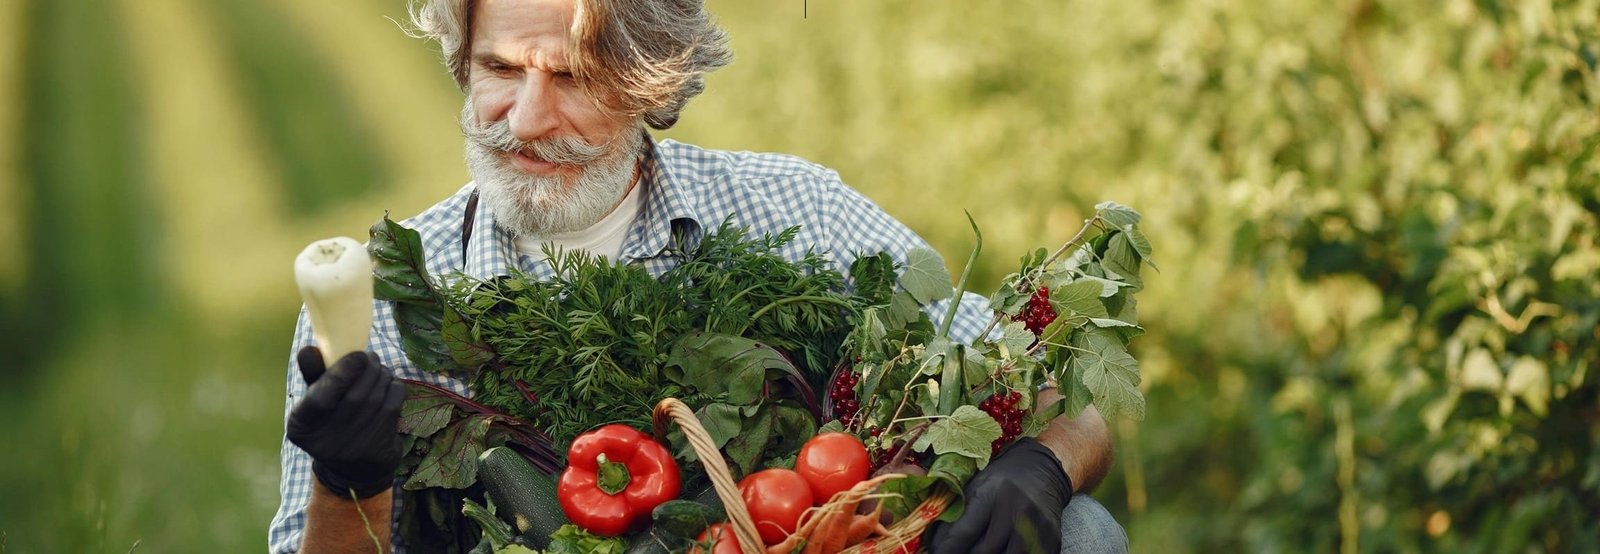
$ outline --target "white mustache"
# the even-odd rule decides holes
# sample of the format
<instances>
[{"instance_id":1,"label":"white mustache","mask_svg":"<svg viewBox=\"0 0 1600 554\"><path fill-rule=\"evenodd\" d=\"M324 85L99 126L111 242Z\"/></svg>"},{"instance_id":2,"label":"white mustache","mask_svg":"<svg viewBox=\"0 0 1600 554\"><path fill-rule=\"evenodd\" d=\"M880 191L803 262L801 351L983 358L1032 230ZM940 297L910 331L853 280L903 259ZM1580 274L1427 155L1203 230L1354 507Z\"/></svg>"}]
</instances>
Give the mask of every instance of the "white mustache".
<instances>
[{"instance_id":1,"label":"white mustache","mask_svg":"<svg viewBox=\"0 0 1600 554\"><path fill-rule=\"evenodd\" d=\"M558 136L546 139L526 141L517 138L510 129L508 120L500 120L484 125L464 125L463 129L466 139L486 149L502 152L517 152L536 159L560 165L570 165L585 166L601 158L606 152L607 144L593 144L574 136Z\"/></svg>"}]
</instances>

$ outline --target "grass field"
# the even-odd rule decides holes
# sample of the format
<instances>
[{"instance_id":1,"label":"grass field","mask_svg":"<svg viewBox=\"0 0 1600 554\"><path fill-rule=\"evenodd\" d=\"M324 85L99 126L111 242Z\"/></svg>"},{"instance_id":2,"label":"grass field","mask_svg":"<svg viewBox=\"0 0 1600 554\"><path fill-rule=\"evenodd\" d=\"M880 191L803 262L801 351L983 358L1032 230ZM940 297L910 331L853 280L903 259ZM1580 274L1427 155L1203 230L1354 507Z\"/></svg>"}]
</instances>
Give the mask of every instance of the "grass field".
<instances>
[{"instance_id":1,"label":"grass field","mask_svg":"<svg viewBox=\"0 0 1600 554\"><path fill-rule=\"evenodd\" d=\"M709 1L732 37L736 57L666 136L715 148L793 153L826 165L930 240L951 260L964 260L972 241L960 210L969 209L987 239L976 288L987 291L1024 251L1065 241L1095 202L1112 199L1141 210L1159 264L1140 305L1148 335L1135 341L1151 406L1147 422L1118 424L1119 465L1097 496L1127 526L1136 551L1533 551L1600 548L1577 531L1600 510L1600 456L1595 456L1595 335L1600 123L1597 0L1338 0L1157 1L1022 0L992 5L880 0ZM289 264L304 243L330 235L360 235L383 211L412 215L465 183L456 117L461 99L428 45L402 35L403 0L18 0L0 3L0 364L0 420L13 429L0 456L0 552L226 552L260 551L276 503L285 360L297 300ZM1543 364L1544 389L1499 386L1478 405L1450 344L1491 356L1491 368L1508 375L1527 358ZM1430 315L1429 302L1455 293L1443 276L1482 257L1461 309ZM1542 302L1557 311L1510 327L1482 301L1503 298L1512 323ZM1457 418L1434 427L1418 414L1447 397ZM1510 447L1482 447L1486 432Z\"/></svg>"}]
</instances>

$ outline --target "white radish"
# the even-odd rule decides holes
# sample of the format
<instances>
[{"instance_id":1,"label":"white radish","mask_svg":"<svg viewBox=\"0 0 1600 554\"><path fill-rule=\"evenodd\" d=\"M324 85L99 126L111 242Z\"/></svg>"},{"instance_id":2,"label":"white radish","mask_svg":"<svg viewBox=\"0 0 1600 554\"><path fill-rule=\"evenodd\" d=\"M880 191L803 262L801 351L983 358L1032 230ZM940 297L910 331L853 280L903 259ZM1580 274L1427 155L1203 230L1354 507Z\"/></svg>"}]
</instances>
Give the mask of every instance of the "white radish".
<instances>
[{"instance_id":1,"label":"white radish","mask_svg":"<svg viewBox=\"0 0 1600 554\"><path fill-rule=\"evenodd\" d=\"M345 355L366 349L371 329L374 291L371 259L362 244L348 237L337 237L313 242L295 259L295 278L308 313L314 338L328 367Z\"/></svg>"}]
</instances>

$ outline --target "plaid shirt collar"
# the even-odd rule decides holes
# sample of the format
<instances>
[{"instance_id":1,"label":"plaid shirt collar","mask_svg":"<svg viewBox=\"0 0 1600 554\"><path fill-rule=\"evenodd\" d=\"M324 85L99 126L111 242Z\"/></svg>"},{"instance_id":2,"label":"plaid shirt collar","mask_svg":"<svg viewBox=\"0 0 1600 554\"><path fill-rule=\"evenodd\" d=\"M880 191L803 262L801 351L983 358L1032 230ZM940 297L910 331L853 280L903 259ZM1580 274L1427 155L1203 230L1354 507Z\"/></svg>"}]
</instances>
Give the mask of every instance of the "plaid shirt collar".
<instances>
[{"instance_id":1,"label":"plaid shirt collar","mask_svg":"<svg viewBox=\"0 0 1600 554\"><path fill-rule=\"evenodd\" d=\"M643 156L638 185L644 187L644 207L632 226L622 248L621 259L628 264L669 254L675 237L681 237L683 245L697 244L704 231L704 225L688 200L686 180L663 155L651 135L641 130L645 135ZM472 219L469 239L465 246L463 272L479 281L509 274L514 263L542 278L549 277L552 271L547 263L527 263L515 250L511 232L495 224L493 212L484 203L478 202L472 207L477 213Z\"/></svg>"}]
</instances>

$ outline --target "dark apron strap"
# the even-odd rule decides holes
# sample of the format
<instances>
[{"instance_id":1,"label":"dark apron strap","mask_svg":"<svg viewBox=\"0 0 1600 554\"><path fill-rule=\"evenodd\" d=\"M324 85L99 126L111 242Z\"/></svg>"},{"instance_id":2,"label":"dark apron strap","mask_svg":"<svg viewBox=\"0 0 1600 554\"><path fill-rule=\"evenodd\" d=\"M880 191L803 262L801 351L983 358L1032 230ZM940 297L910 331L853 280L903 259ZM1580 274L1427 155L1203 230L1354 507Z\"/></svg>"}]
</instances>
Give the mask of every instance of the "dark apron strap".
<instances>
[{"instance_id":1,"label":"dark apron strap","mask_svg":"<svg viewBox=\"0 0 1600 554\"><path fill-rule=\"evenodd\" d=\"M468 199L465 207L462 227L461 232L461 251L463 256L462 271L466 271L467 249L469 241L471 236L479 198L479 193L476 187L475 187Z\"/></svg>"}]
</instances>

